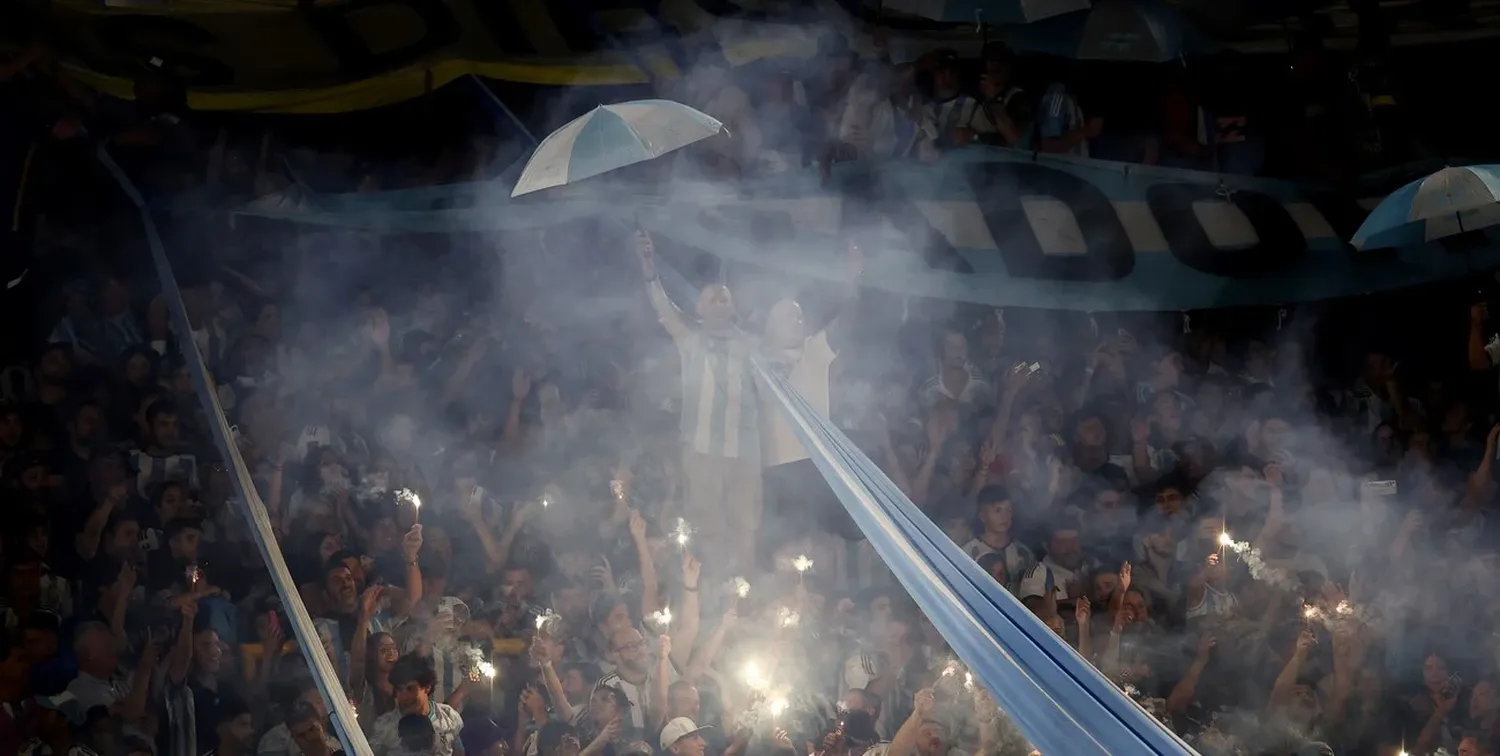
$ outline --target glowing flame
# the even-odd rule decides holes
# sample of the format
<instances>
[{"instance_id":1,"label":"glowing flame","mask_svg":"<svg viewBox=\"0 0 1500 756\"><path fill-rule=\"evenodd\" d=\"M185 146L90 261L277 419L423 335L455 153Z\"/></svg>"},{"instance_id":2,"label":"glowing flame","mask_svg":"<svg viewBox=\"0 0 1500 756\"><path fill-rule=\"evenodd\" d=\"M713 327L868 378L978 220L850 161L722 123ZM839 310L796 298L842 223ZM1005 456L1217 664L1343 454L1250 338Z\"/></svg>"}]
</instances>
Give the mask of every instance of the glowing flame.
<instances>
[{"instance_id":1,"label":"glowing flame","mask_svg":"<svg viewBox=\"0 0 1500 756\"><path fill-rule=\"evenodd\" d=\"M972 673L968 672L965 672L964 677L964 686L965 690L972 691L975 685Z\"/></svg>"},{"instance_id":2,"label":"glowing flame","mask_svg":"<svg viewBox=\"0 0 1500 756\"><path fill-rule=\"evenodd\" d=\"M548 623L557 618L557 616L551 609L547 609L535 618L535 628L540 631L545 630Z\"/></svg>"},{"instance_id":3,"label":"glowing flame","mask_svg":"<svg viewBox=\"0 0 1500 756\"><path fill-rule=\"evenodd\" d=\"M769 709L773 718L777 717L787 709L788 705L788 701L784 698L777 698L769 701Z\"/></svg>"},{"instance_id":4,"label":"glowing flame","mask_svg":"<svg viewBox=\"0 0 1500 756\"><path fill-rule=\"evenodd\" d=\"M691 529L685 519L678 517L676 525L673 531L673 539L679 547L685 547L690 540Z\"/></svg>"},{"instance_id":5,"label":"glowing flame","mask_svg":"<svg viewBox=\"0 0 1500 756\"><path fill-rule=\"evenodd\" d=\"M1317 607L1307 603L1303 608L1302 614L1304 619L1311 620L1319 619L1322 615L1321 610Z\"/></svg>"},{"instance_id":6,"label":"glowing flame","mask_svg":"<svg viewBox=\"0 0 1500 756\"><path fill-rule=\"evenodd\" d=\"M1225 531L1220 534L1218 541L1219 545L1226 547L1233 547L1235 543L1234 539Z\"/></svg>"},{"instance_id":7,"label":"glowing flame","mask_svg":"<svg viewBox=\"0 0 1500 756\"><path fill-rule=\"evenodd\" d=\"M958 662L954 661L948 661L941 673L942 677L951 677L957 673L958 669Z\"/></svg>"},{"instance_id":8,"label":"glowing flame","mask_svg":"<svg viewBox=\"0 0 1500 756\"><path fill-rule=\"evenodd\" d=\"M540 500L540 502L544 509L550 507L550 499L547 495L543 495Z\"/></svg>"},{"instance_id":9,"label":"glowing flame","mask_svg":"<svg viewBox=\"0 0 1500 756\"><path fill-rule=\"evenodd\" d=\"M804 573L813 567L814 562L811 559L805 555L799 555L794 559L793 564L794 569L799 573Z\"/></svg>"},{"instance_id":10,"label":"glowing flame","mask_svg":"<svg viewBox=\"0 0 1500 756\"><path fill-rule=\"evenodd\" d=\"M736 595L740 598L745 598L748 594L750 590L750 584L742 577L734 577L734 588Z\"/></svg>"},{"instance_id":11,"label":"glowing flame","mask_svg":"<svg viewBox=\"0 0 1500 756\"><path fill-rule=\"evenodd\" d=\"M395 496L399 502L409 504L414 508L419 509L422 504L419 495L413 490L407 488L403 488L395 491Z\"/></svg>"},{"instance_id":12,"label":"glowing flame","mask_svg":"<svg viewBox=\"0 0 1500 756\"><path fill-rule=\"evenodd\" d=\"M482 661L476 666L481 675L486 678L493 679L496 675L496 670L493 664L488 661Z\"/></svg>"},{"instance_id":13,"label":"glowing flame","mask_svg":"<svg viewBox=\"0 0 1500 756\"><path fill-rule=\"evenodd\" d=\"M610 487L612 496L617 500L622 500L626 498L625 489L623 481L616 479L610 480Z\"/></svg>"},{"instance_id":14,"label":"glowing flame","mask_svg":"<svg viewBox=\"0 0 1500 756\"><path fill-rule=\"evenodd\" d=\"M778 623L780 627L785 628L796 627L800 622L800 614L789 607L783 606L778 609Z\"/></svg>"},{"instance_id":15,"label":"glowing flame","mask_svg":"<svg viewBox=\"0 0 1500 756\"><path fill-rule=\"evenodd\" d=\"M665 607L659 611L653 613L650 617L651 621L665 629L669 626L672 620L672 614L669 607Z\"/></svg>"},{"instance_id":16,"label":"glowing flame","mask_svg":"<svg viewBox=\"0 0 1500 756\"><path fill-rule=\"evenodd\" d=\"M746 686L753 690L760 691L769 687L769 681L760 667L759 662L752 660L746 663L742 671L742 679Z\"/></svg>"},{"instance_id":17,"label":"glowing flame","mask_svg":"<svg viewBox=\"0 0 1500 756\"><path fill-rule=\"evenodd\" d=\"M1348 615L1353 614L1354 609L1348 600L1342 600L1335 606L1335 612L1340 615Z\"/></svg>"}]
</instances>

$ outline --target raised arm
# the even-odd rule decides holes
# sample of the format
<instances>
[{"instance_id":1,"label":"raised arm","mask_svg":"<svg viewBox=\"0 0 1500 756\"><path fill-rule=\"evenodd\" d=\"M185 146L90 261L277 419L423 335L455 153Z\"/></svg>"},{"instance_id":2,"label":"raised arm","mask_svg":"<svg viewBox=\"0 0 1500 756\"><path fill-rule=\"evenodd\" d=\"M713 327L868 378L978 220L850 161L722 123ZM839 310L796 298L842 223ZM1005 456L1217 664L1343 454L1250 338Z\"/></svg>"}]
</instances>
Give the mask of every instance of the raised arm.
<instances>
[{"instance_id":1,"label":"raised arm","mask_svg":"<svg viewBox=\"0 0 1500 756\"><path fill-rule=\"evenodd\" d=\"M680 343L691 335L691 330L685 320L681 311L673 304L663 288L654 263L654 243L649 233L641 231L636 234L636 251L639 258L643 274L648 282L648 291L651 303L661 323L675 341Z\"/></svg>"},{"instance_id":2,"label":"raised arm","mask_svg":"<svg viewBox=\"0 0 1500 756\"><path fill-rule=\"evenodd\" d=\"M681 622L677 623L671 635L672 660L681 667L686 667L689 663L701 625L701 610L699 598L699 580L701 569L701 562L689 552L684 552L682 564L684 580L684 594L680 609L681 613Z\"/></svg>"}]
</instances>

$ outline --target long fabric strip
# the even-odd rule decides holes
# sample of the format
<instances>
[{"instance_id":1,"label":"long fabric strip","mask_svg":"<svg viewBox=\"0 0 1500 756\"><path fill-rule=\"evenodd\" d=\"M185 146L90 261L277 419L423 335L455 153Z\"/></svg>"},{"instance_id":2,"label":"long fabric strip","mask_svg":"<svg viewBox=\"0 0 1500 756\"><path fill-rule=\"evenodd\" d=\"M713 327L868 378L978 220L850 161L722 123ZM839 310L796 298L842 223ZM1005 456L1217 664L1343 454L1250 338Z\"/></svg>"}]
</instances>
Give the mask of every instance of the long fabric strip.
<instances>
[{"instance_id":1,"label":"long fabric strip","mask_svg":"<svg viewBox=\"0 0 1500 756\"><path fill-rule=\"evenodd\" d=\"M207 418L211 435L230 472L229 477L244 515L290 621L295 638L321 693L333 712L337 732L345 753L351 756L373 756L333 666L322 651L323 647L312 620L305 607L276 540L264 505L257 492L245 462L231 438L228 424L194 338L184 337L179 340L194 387ZM191 334L192 330L177 283L147 203L129 178L101 146L97 151L98 159L138 209L161 287L176 334ZM171 756L198 756L194 754L174 754Z\"/></svg>"},{"instance_id":2,"label":"long fabric strip","mask_svg":"<svg viewBox=\"0 0 1500 756\"><path fill-rule=\"evenodd\" d=\"M955 651L1033 745L1047 756L1145 756L1185 756L1195 752L1116 688L1009 593L1003 590L931 522L876 466L786 381L757 357L753 365L761 389L777 402L817 467L874 548ZM662 261L656 261L662 282L675 301L695 301L693 285Z\"/></svg>"}]
</instances>

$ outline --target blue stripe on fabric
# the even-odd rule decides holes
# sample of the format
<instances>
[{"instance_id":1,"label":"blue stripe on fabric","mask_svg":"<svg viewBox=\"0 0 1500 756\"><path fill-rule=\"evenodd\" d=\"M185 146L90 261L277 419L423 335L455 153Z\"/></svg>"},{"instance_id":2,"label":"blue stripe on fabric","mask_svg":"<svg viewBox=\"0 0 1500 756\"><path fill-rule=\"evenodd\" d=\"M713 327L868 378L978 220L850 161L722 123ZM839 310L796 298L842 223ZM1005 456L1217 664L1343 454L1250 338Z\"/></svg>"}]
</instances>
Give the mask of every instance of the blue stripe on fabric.
<instances>
[{"instance_id":1,"label":"blue stripe on fabric","mask_svg":"<svg viewBox=\"0 0 1500 756\"><path fill-rule=\"evenodd\" d=\"M276 590L286 610L296 639L320 692L334 714L335 728L345 752L354 756L371 756L372 752L365 736L356 723L356 718L331 663L322 652L322 645L312 619L307 612L272 533L269 517L253 485L242 457L230 439L228 422L219 406L195 340L185 337L181 345L193 385L209 423L209 429L221 456L232 468L229 478ZM192 332L178 286L147 203L134 184L103 148L96 149L96 157L139 211L153 261L174 328L184 335Z\"/></svg>"},{"instance_id":2,"label":"blue stripe on fabric","mask_svg":"<svg viewBox=\"0 0 1500 756\"><path fill-rule=\"evenodd\" d=\"M788 418L828 481L888 565L1035 747L1045 753L1190 754L1192 750L1112 686L1011 596L1000 595L997 587L985 584L977 566L955 547L873 465L784 381L757 361L757 373L788 414Z\"/></svg>"},{"instance_id":3,"label":"blue stripe on fabric","mask_svg":"<svg viewBox=\"0 0 1500 756\"><path fill-rule=\"evenodd\" d=\"M648 160L653 157L645 143L626 120L608 108L600 106L591 112L587 121L575 136L569 155L567 175L569 183L599 175L618 168Z\"/></svg>"}]
</instances>

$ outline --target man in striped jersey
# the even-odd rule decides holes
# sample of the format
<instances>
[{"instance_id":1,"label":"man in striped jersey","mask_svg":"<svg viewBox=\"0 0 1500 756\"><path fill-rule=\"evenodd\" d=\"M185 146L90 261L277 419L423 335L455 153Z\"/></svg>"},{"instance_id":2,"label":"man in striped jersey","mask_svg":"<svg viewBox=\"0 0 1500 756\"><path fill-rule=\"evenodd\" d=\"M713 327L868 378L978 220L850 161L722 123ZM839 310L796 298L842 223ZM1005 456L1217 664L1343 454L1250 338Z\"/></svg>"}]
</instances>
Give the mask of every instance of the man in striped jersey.
<instances>
[{"instance_id":1,"label":"man in striped jersey","mask_svg":"<svg viewBox=\"0 0 1500 756\"><path fill-rule=\"evenodd\" d=\"M758 347L757 341L736 327L734 305L728 288L714 283L702 288L696 307L699 323L690 325L662 288L654 262L654 244L648 233L637 233L636 250L649 287L650 302L676 345L681 359L681 406L680 429L684 446L685 515L705 539L715 542L732 533L730 547L741 564L749 564L760 523L762 510L762 481L757 393L750 362Z\"/></svg>"}]
</instances>

